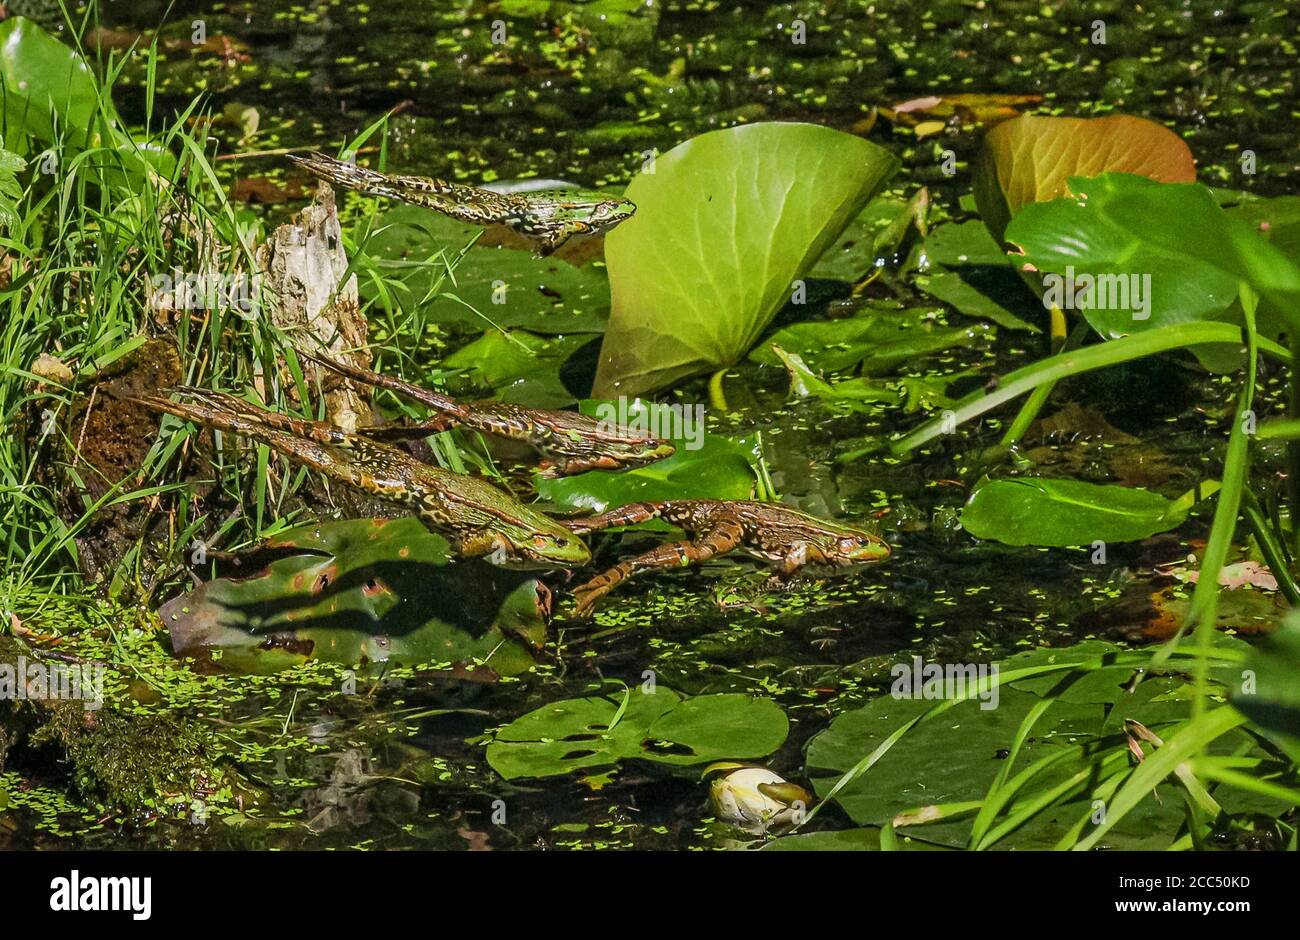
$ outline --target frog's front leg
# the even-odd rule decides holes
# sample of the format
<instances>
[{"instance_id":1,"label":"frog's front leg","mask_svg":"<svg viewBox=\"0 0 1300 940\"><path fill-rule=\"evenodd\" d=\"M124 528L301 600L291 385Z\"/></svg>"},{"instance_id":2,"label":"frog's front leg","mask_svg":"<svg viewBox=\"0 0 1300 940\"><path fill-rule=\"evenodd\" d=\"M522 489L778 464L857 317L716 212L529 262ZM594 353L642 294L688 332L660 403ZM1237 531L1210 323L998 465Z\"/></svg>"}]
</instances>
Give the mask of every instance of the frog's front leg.
<instances>
[{"instance_id":1,"label":"frog's front leg","mask_svg":"<svg viewBox=\"0 0 1300 940\"><path fill-rule=\"evenodd\" d=\"M740 545L744 532L739 524L725 521L706 531L694 541L684 540L663 545L618 564L575 589L574 594L577 601L576 616L584 618L590 615L597 602L621 583L639 573L646 571L689 566L702 563L717 555L725 554Z\"/></svg>"},{"instance_id":2,"label":"frog's front leg","mask_svg":"<svg viewBox=\"0 0 1300 940\"><path fill-rule=\"evenodd\" d=\"M787 582L795 576L808 562L807 549L807 544L801 541L792 544L782 555L780 559L774 566L778 577L782 580Z\"/></svg>"}]
</instances>

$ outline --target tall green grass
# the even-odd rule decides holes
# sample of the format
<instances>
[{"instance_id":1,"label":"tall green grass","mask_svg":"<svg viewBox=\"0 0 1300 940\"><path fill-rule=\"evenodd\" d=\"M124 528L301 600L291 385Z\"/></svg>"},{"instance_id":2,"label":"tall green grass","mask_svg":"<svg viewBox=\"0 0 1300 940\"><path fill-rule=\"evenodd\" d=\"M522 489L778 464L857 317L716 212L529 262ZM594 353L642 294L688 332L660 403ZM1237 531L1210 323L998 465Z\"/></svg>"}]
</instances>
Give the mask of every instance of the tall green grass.
<instances>
[{"instance_id":1,"label":"tall green grass","mask_svg":"<svg viewBox=\"0 0 1300 940\"><path fill-rule=\"evenodd\" d=\"M183 382L245 394L253 387L271 409L308 414L316 397L305 386L288 338L269 320L265 297L253 316L229 305L157 315L149 302L158 278L179 273L238 279L257 271L253 247L268 234L266 220L230 202L231 164L217 162L219 143L204 134L211 115L201 95L170 116L158 113L158 57L156 44L138 50L143 57L145 123L133 133L141 148L157 148L175 157L167 175L141 174L131 154L109 147L78 149L71 142L88 138L65 127L52 139L34 138L11 119L4 128L6 147L28 153L30 170L15 224L0 235L10 279L0 290L0 534L0 607L9 608L15 596L79 588L77 538L98 511L128 501L141 532L112 579L111 590L148 593L155 567L179 572L194 539L232 549L292 524L308 474L260 448L230 460L220 447L209 468L197 468L188 426L169 418L140 469L92 500L82 464L70 466L78 441L66 418L76 398L89 392L95 374L154 336L174 340L180 354ZM395 364L411 364L398 340L436 329L400 277L403 272L366 260L364 245L379 230L373 210L354 224L344 237L356 273L376 285L373 315L387 341L376 355ZM114 86L121 80L125 58L81 49L99 77L98 106L86 132L108 129L115 123ZM66 387L39 380L30 367L42 353L56 356L76 373ZM455 258L439 253L420 262L435 269L437 289L453 277ZM197 472L216 483L213 495L202 505L182 479ZM464 464L455 439L445 438L438 452L447 463ZM354 149L387 126L382 120L347 145ZM83 22L70 23L69 35L81 35L96 13L93 3ZM288 363L294 379L287 387L277 379L281 363ZM212 503L227 507L214 518Z\"/></svg>"}]
</instances>

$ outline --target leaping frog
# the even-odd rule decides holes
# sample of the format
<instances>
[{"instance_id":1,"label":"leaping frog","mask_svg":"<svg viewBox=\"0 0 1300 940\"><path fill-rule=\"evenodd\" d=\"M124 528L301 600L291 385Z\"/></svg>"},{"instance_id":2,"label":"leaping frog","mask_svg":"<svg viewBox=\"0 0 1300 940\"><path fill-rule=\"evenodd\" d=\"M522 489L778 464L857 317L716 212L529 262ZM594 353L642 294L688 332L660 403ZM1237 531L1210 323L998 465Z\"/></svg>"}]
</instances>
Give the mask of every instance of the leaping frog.
<instances>
[{"instance_id":1,"label":"leaping frog","mask_svg":"<svg viewBox=\"0 0 1300 940\"><path fill-rule=\"evenodd\" d=\"M590 552L578 537L549 517L524 505L510 494L485 481L420 462L393 445L348 432L324 422L296 418L257 408L230 394L182 386L153 393L129 396L135 402L182 419L259 440L282 454L343 483L412 509L429 529L448 538L457 554L467 557L484 556L497 564L521 567L575 567L590 561ZM188 401L171 401L170 395L185 397Z\"/></svg>"},{"instance_id":2,"label":"leaping frog","mask_svg":"<svg viewBox=\"0 0 1300 940\"><path fill-rule=\"evenodd\" d=\"M778 503L757 501L733 501L690 499L634 503L589 517L563 521L566 528L578 535L660 518L690 534L690 539L665 544L618 564L575 589L577 617L589 617L597 602L622 582L641 572L695 565L737 549L768 563L784 578L805 570L823 575L884 560L891 554L888 544L878 536L858 528L822 519Z\"/></svg>"},{"instance_id":3,"label":"leaping frog","mask_svg":"<svg viewBox=\"0 0 1300 940\"><path fill-rule=\"evenodd\" d=\"M336 185L373 195L395 198L408 203L433 209L460 221L478 225L502 224L539 242L538 253L544 256L552 253L572 237L591 235L607 231L633 215L637 208L628 200L580 190L559 190L525 193L500 193L488 189L426 177L379 173L317 152L307 157L289 156L293 161L314 175Z\"/></svg>"},{"instance_id":4,"label":"leaping frog","mask_svg":"<svg viewBox=\"0 0 1300 940\"><path fill-rule=\"evenodd\" d=\"M412 439L460 425L494 436L521 441L538 448L547 458L539 467L542 477L551 478L597 469L614 470L631 468L669 457L676 451L672 443L652 436L629 433L577 412L534 409L504 402L490 401L465 402L388 375L376 373L317 354L303 353L306 357L351 380L390 390L424 404L438 413L434 418L419 423L359 429L358 433L380 440Z\"/></svg>"}]
</instances>

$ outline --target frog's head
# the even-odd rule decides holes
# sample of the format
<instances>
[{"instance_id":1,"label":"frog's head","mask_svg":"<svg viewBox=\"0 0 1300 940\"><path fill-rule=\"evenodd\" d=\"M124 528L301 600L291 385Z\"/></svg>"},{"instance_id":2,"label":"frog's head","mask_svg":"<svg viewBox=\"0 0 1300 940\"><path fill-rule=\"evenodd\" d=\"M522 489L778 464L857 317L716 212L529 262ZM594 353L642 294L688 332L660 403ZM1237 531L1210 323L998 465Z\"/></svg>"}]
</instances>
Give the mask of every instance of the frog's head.
<instances>
[{"instance_id":1,"label":"frog's head","mask_svg":"<svg viewBox=\"0 0 1300 940\"><path fill-rule=\"evenodd\" d=\"M673 456L676 451L673 443L653 438L640 439L626 439L602 442L600 446L590 448L589 452L578 454L567 454L554 461L549 461L542 467L540 475L545 478L553 478L595 470L620 470L634 468Z\"/></svg>"},{"instance_id":2,"label":"frog's head","mask_svg":"<svg viewBox=\"0 0 1300 940\"><path fill-rule=\"evenodd\" d=\"M631 438L621 440L609 450L614 469L634 467L668 458L677 453L674 443L658 438L648 437L646 438Z\"/></svg>"},{"instance_id":3,"label":"frog's head","mask_svg":"<svg viewBox=\"0 0 1300 940\"><path fill-rule=\"evenodd\" d=\"M628 200L621 198L600 199L591 204L584 220L590 228L591 233L608 231L635 214L636 210L635 204Z\"/></svg>"},{"instance_id":4,"label":"frog's head","mask_svg":"<svg viewBox=\"0 0 1300 940\"><path fill-rule=\"evenodd\" d=\"M586 545L571 532L540 513L529 513L527 521L535 523L530 525L508 524L498 526L493 533L493 549L486 555L490 561L501 566L515 568L535 568L578 567L589 562L592 556Z\"/></svg>"},{"instance_id":5,"label":"frog's head","mask_svg":"<svg viewBox=\"0 0 1300 940\"><path fill-rule=\"evenodd\" d=\"M807 541L807 560L811 565L835 568L848 568L882 561L890 556L891 550L887 542L878 536L864 530L842 525L831 527L826 527Z\"/></svg>"}]
</instances>

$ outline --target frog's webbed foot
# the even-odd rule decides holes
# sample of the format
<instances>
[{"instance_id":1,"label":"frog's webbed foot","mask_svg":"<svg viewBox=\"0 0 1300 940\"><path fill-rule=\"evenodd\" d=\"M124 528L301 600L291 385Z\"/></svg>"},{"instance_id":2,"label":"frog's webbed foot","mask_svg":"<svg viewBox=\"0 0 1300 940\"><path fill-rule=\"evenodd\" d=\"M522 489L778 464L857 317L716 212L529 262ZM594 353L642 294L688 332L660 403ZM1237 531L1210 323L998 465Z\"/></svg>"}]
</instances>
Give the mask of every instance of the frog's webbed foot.
<instances>
[{"instance_id":1,"label":"frog's webbed foot","mask_svg":"<svg viewBox=\"0 0 1300 940\"><path fill-rule=\"evenodd\" d=\"M622 562L573 590L577 603L575 611L576 617L583 618L590 616L597 602L624 581L644 571L686 567L702 563L714 557L731 551L741 543L743 532L738 524L723 522L705 532L695 541L684 540L662 545L633 558Z\"/></svg>"},{"instance_id":2,"label":"frog's webbed foot","mask_svg":"<svg viewBox=\"0 0 1300 940\"><path fill-rule=\"evenodd\" d=\"M777 571L765 579L762 586L765 591L774 593L779 592L786 592L794 589L800 581L799 574L783 574Z\"/></svg>"}]
</instances>

